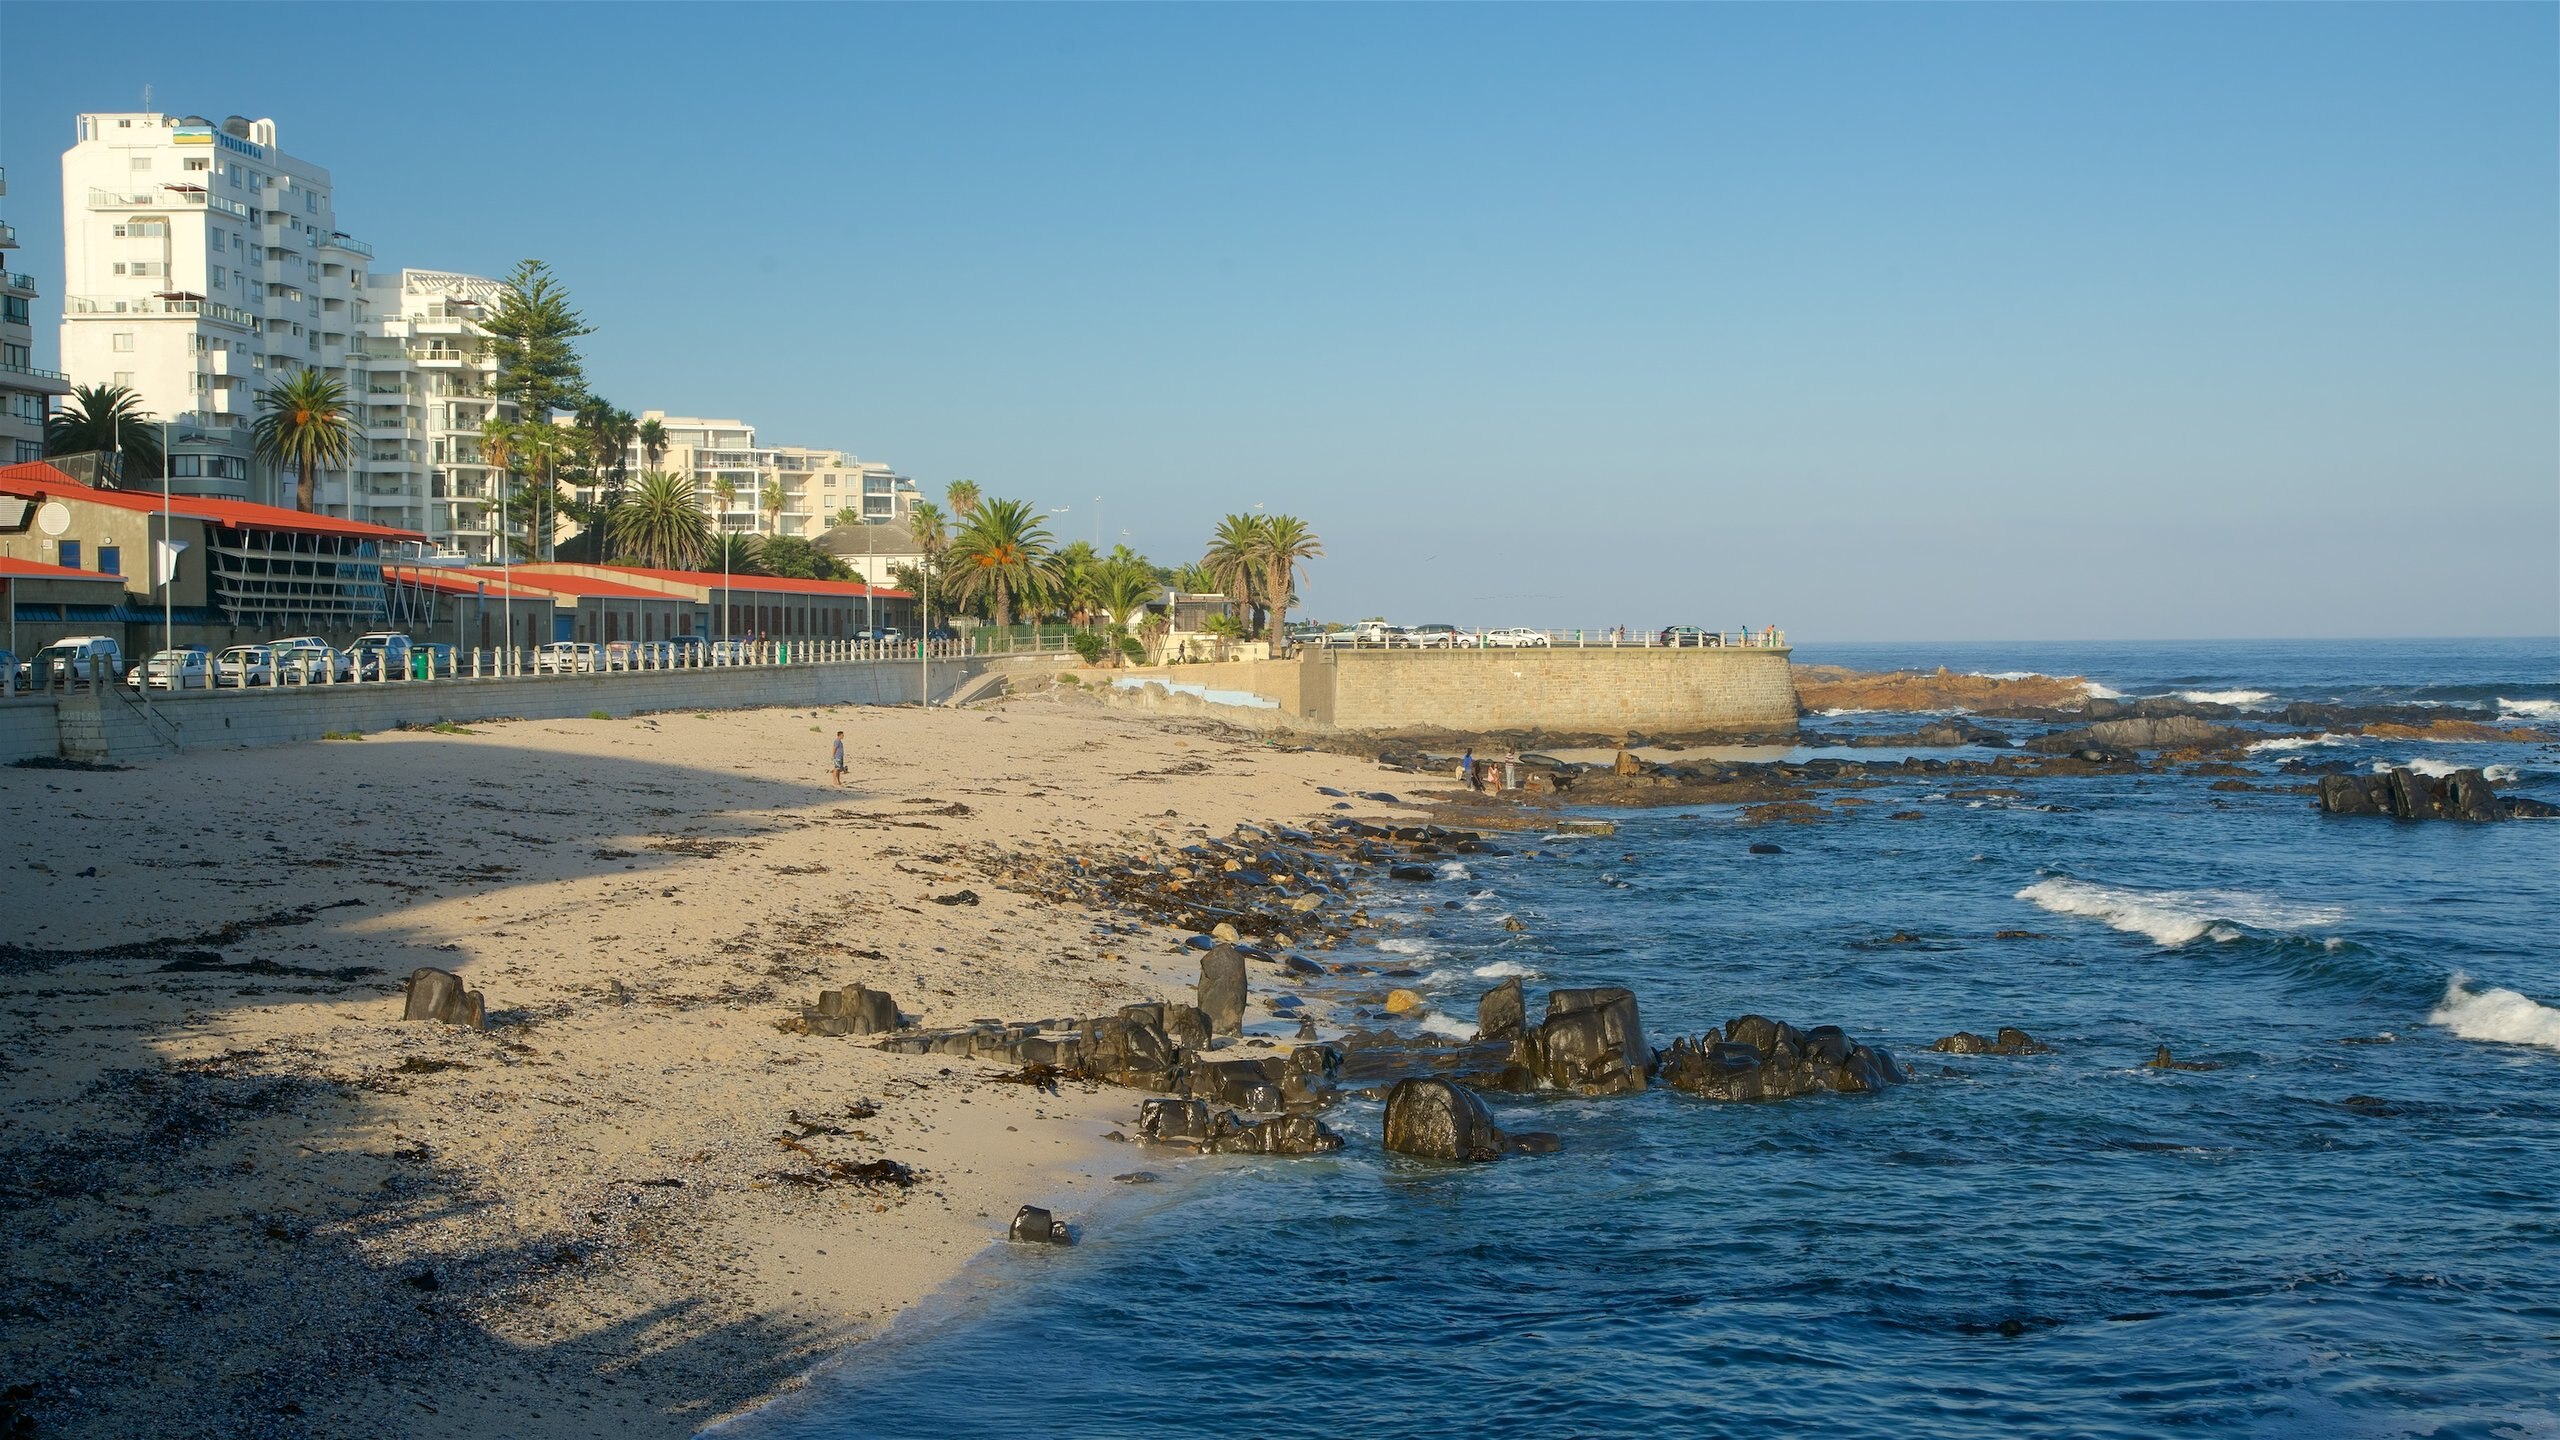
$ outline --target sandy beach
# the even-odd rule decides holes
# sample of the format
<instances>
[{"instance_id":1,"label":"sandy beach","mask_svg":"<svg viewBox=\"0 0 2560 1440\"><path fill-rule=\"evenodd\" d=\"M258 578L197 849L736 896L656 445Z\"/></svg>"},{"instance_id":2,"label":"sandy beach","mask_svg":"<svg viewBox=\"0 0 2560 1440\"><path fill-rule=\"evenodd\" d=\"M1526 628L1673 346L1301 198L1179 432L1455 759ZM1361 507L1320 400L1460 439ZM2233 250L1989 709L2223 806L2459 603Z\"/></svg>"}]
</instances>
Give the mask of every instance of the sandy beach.
<instances>
[{"instance_id":1,"label":"sandy beach","mask_svg":"<svg viewBox=\"0 0 2560 1440\"><path fill-rule=\"evenodd\" d=\"M43 1434L677 1436L749 1407L948 1280L1028 1201L1079 1216L1115 1172L1168 1161L1099 1139L1135 1114L1136 1094L997 1083L995 1064L896 1055L787 1028L821 988L868 983L921 1023L1082 1014L1188 993L1197 970L1174 932L1099 931L1092 916L995 887L967 859L989 847L1106 846L1125 834L1173 841L1327 811L1317 784L1353 787L1374 768L1346 755L1282 751L1217 728L1040 697L984 710L773 710L488 724L268 750L194 753L126 771L0 770L6 819L0 1121L0 1220L9 1230L0 1362ZM403 978L422 965L446 966L487 996L487 1031L401 1021ZM835 1178L882 1159L912 1168L913 1184ZM840 790L826 772L838 728L852 772Z\"/></svg>"}]
</instances>

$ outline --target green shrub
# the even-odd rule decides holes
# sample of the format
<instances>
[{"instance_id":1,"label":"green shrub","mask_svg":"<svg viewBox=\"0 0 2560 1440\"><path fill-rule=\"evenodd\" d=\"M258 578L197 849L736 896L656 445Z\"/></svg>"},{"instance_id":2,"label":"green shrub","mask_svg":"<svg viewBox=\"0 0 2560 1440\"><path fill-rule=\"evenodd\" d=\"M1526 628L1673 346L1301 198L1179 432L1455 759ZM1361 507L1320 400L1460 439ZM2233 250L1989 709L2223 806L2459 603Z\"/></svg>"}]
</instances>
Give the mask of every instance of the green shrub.
<instances>
[{"instance_id":1,"label":"green shrub","mask_svg":"<svg viewBox=\"0 0 2560 1440\"><path fill-rule=\"evenodd\" d=\"M364 735L358 732L332 731L323 733L320 738L325 741L361 741L365 739Z\"/></svg>"},{"instance_id":2,"label":"green shrub","mask_svg":"<svg viewBox=\"0 0 2560 1440\"><path fill-rule=\"evenodd\" d=\"M1062 672L1056 676L1057 682L1062 685L1082 688L1082 683L1078 676L1071 673Z\"/></svg>"},{"instance_id":3,"label":"green shrub","mask_svg":"<svg viewBox=\"0 0 2560 1440\"><path fill-rule=\"evenodd\" d=\"M596 720L609 720L613 718L608 711L601 709L590 710L588 718Z\"/></svg>"},{"instance_id":4,"label":"green shrub","mask_svg":"<svg viewBox=\"0 0 2560 1440\"><path fill-rule=\"evenodd\" d=\"M1137 638L1125 634L1118 637L1117 643L1120 654L1131 663L1144 663L1145 647Z\"/></svg>"},{"instance_id":5,"label":"green shrub","mask_svg":"<svg viewBox=\"0 0 2560 1440\"><path fill-rule=\"evenodd\" d=\"M1101 637L1087 631L1078 631L1071 635L1069 645L1087 665L1099 664L1105 650L1105 643Z\"/></svg>"}]
</instances>

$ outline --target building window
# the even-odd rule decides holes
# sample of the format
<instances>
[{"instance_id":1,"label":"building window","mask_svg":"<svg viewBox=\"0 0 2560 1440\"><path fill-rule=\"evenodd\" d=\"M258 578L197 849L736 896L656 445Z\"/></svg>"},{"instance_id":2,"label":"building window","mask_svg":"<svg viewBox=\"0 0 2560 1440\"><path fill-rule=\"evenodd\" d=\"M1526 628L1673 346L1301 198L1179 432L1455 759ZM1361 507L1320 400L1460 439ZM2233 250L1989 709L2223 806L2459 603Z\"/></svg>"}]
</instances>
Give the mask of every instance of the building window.
<instances>
[{"instance_id":1,"label":"building window","mask_svg":"<svg viewBox=\"0 0 2560 1440\"><path fill-rule=\"evenodd\" d=\"M135 372L123 371L116 371L113 377L113 383L119 386L131 388L135 379Z\"/></svg>"},{"instance_id":2,"label":"building window","mask_svg":"<svg viewBox=\"0 0 2560 1440\"><path fill-rule=\"evenodd\" d=\"M57 541L57 564L65 568L76 569L80 568L81 552L80 542L67 540Z\"/></svg>"},{"instance_id":3,"label":"building window","mask_svg":"<svg viewBox=\"0 0 2560 1440\"><path fill-rule=\"evenodd\" d=\"M102 544L98 549L98 569L100 574L121 575L121 547Z\"/></svg>"},{"instance_id":4,"label":"building window","mask_svg":"<svg viewBox=\"0 0 2560 1440\"><path fill-rule=\"evenodd\" d=\"M120 353L131 353L134 349L134 332L116 332L111 335L111 350Z\"/></svg>"},{"instance_id":5,"label":"building window","mask_svg":"<svg viewBox=\"0 0 2560 1440\"><path fill-rule=\"evenodd\" d=\"M130 164L131 170L135 172L146 172L152 169L153 159L148 155L136 155L131 157Z\"/></svg>"},{"instance_id":6,"label":"building window","mask_svg":"<svg viewBox=\"0 0 2560 1440\"><path fill-rule=\"evenodd\" d=\"M204 172L208 170L210 165L209 159L190 157L183 161L183 169L190 172Z\"/></svg>"},{"instance_id":7,"label":"building window","mask_svg":"<svg viewBox=\"0 0 2560 1440\"><path fill-rule=\"evenodd\" d=\"M28 302L24 297L14 296L0 297L0 318L19 324L31 324Z\"/></svg>"},{"instance_id":8,"label":"building window","mask_svg":"<svg viewBox=\"0 0 2560 1440\"><path fill-rule=\"evenodd\" d=\"M18 440L15 444L15 462L20 463L29 463L43 459L41 443Z\"/></svg>"}]
</instances>

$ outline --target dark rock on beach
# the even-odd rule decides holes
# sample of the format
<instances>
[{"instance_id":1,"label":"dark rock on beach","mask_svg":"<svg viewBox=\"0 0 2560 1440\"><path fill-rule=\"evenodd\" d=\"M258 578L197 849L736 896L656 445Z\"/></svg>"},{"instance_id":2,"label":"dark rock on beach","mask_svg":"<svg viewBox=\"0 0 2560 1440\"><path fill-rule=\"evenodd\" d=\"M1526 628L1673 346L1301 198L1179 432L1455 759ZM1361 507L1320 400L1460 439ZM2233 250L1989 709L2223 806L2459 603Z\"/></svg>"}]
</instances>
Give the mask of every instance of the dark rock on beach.
<instances>
[{"instance_id":1,"label":"dark rock on beach","mask_svg":"<svg viewBox=\"0 0 2560 1440\"><path fill-rule=\"evenodd\" d=\"M485 1029L485 1002L482 992L465 989L460 979L449 971L434 967L421 967L413 972L406 982L404 1021L426 1020L481 1029Z\"/></svg>"},{"instance_id":2,"label":"dark rock on beach","mask_svg":"<svg viewBox=\"0 0 2560 1440\"><path fill-rule=\"evenodd\" d=\"M868 1035L894 1031L898 1025L898 1013L891 995L856 984L842 989L822 991L815 1005L802 1008L803 1020L810 1033L827 1036Z\"/></svg>"},{"instance_id":3,"label":"dark rock on beach","mask_svg":"<svg viewBox=\"0 0 2560 1440\"><path fill-rule=\"evenodd\" d=\"M1937 1040L1931 1047L1935 1051L1954 1054L2029 1055L2053 1053L2053 1047L2038 1041L2021 1029L2003 1027L1990 1039L1968 1031L1960 1031Z\"/></svg>"},{"instance_id":4,"label":"dark rock on beach","mask_svg":"<svg viewBox=\"0 0 2560 1440\"><path fill-rule=\"evenodd\" d=\"M1206 1014L1211 1033L1230 1036L1240 1034L1247 996L1246 957L1235 945L1218 944L1208 950L1201 961L1198 995L1199 1009Z\"/></svg>"},{"instance_id":5,"label":"dark rock on beach","mask_svg":"<svg viewBox=\"0 0 2560 1440\"><path fill-rule=\"evenodd\" d=\"M1055 1218L1049 1210L1041 1207L1026 1205L1019 1209L1008 1230L1008 1238L1011 1242L1062 1245L1073 1245L1073 1238L1066 1223Z\"/></svg>"}]
</instances>

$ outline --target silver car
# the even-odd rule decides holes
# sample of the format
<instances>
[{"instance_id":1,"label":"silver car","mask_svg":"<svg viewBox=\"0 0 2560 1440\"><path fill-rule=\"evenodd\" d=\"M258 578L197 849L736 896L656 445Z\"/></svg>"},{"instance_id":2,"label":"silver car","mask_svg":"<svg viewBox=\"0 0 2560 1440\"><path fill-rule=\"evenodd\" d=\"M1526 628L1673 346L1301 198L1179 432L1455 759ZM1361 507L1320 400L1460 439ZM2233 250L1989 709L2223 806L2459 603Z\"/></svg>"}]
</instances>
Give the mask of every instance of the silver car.
<instances>
[{"instance_id":1,"label":"silver car","mask_svg":"<svg viewBox=\"0 0 2560 1440\"><path fill-rule=\"evenodd\" d=\"M272 647L261 644L231 646L220 652L215 661L215 678L217 685L238 688L259 685L273 685L276 680L276 657Z\"/></svg>"}]
</instances>

